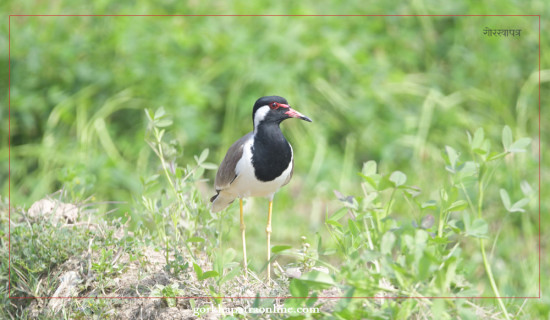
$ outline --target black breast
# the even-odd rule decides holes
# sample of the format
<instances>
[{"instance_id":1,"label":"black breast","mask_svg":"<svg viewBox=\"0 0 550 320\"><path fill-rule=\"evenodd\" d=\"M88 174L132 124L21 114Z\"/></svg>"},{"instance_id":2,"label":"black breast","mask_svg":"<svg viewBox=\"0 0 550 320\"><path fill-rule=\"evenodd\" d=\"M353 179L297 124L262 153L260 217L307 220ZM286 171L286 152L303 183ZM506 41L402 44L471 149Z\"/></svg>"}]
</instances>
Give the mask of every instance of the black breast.
<instances>
[{"instance_id":1,"label":"black breast","mask_svg":"<svg viewBox=\"0 0 550 320\"><path fill-rule=\"evenodd\" d=\"M255 171L255 175L258 180L266 182L274 180L278 177L288 168L291 163L292 155L292 151L290 146L277 125L271 128L266 127L259 129L254 138L253 150L252 163Z\"/></svg>"}]
</instances>

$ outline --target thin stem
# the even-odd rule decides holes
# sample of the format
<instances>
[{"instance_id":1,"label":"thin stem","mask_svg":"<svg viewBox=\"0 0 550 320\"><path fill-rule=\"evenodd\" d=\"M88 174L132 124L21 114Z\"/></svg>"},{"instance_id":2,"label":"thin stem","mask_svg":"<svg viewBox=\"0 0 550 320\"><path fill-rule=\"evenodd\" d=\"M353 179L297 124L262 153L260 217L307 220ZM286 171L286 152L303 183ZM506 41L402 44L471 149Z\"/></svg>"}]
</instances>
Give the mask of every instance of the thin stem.
<instances>
[{"instance_id":1,"label":"thin stem","mask_svg":"<svg viewBox=\"0 0 550 320\"><path fill-rule=\"evenodd\" d=\"M438 237L442 237L443 235L444 220L445 220L443 216L445 209L444 211L441 207L440 209L439 214L438 235Z\"/></svg>"},{"instance_id":2,"label":"thin stem","mask_svg":"<svg viewBox=\"0 0 550 320\"><path fill-rule=\"evenodd\" d=\"M196 169L200 167L200 165L197 165L187 173L186 176L185 175L182 179L182 181L186 181L188 179L191 174L193 174Z\"/></svg>"},{"instance_id":3,"label":"thin stem","mask_svg":"<svg viewBox=\"0 0 550 320\"><path fill-rule=\"evenodd\" d=\"M154 129L155 135L155 137L157 141L159 158L161 162L163 169L163 170L170 185L177 198L178 194L174 184L170 176L165 162L162 148L162 144L161 140L160 135L157 128Z\"/></svg>"},{"instance_id":4,"label":"thin stem","mask_svg":"<svg viewBox=\"0 0 550 320\"><path fill-rule=\"evenodd\" d=\"M498 288L494 279L490 264L489 263L485 252L484 243L483 239L479 239L480 246L484 265L486 271L489 278L490 284L494 294L497 299L499 306L503 312L506 319L510 319L506 308L500 296Z\"/></svg>"},{"instance_id":5,"label":"thin stem","mask_svg":"<svg viewBox=\"0 0 550 320\"><path fill-rule=\"evenodd\" d=\"M363 221L367 237L367 240L369 248L372 251L374 251L374 248L370 233L370 231L368 225L366 221L366 218L364 218ZM379 262L376 260L373 262L377 273L380 273L380 269Z\"/></svg>"},{"instance_id":6,"label":"thin stem","mask_svg":"<svg viewBox=\"0 0 550 320\"><path fill-rule=\"evenodd\" d=\"M499 306L503 312L506 319L510 319L506 308L500 297L499 291L497 286L488 260L485 251L484 243L483 239L479 239L479 243L482 255L484 265L488 278L489 278L490 284L494 294L497 299ZM479 186L478 191L479 192L478 199L478 217L481 218L482 216L483 192L483 177L480 177L478 185Z\"/></svg>"}]
</instances>

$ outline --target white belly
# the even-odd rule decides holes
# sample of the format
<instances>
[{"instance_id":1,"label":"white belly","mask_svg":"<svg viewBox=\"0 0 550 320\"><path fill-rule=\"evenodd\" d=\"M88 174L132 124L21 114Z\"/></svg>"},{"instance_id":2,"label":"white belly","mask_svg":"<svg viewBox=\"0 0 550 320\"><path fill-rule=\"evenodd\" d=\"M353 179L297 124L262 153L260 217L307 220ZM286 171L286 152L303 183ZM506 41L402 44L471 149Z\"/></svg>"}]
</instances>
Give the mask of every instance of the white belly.
<instances>
[{"instance_id":1,"label":"white belly","mask_svg":"<svg viewBox=\"0 0 550 320\"><path fill-rule=\"evenodd\" d=\"M251 165L252 153L251 154L252 139L251 139L245 143L243 150L243 155L241 159L237 164L236 169L237 177L231 185L230 190L225 190L239 197L267 197L271 199L276 191L282 186L284 185L292 171L292 160L290 163L289 167L279 176L272 181L264 182L257 179L255 175L253 166ZM291 160L293 155L291 150Z\"/></svg>"}]
</instances>

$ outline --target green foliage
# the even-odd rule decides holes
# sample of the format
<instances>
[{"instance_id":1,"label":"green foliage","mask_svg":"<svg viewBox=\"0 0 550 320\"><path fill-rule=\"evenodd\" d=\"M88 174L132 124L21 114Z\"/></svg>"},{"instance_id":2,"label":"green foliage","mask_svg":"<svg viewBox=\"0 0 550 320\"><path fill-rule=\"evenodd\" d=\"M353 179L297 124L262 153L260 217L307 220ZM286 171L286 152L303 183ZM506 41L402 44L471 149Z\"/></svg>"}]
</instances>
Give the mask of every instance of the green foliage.
<instances>
[{"instance_id":1,"label":"green foliage","mask_svg":"<svg viewBox=\"0 0 550 320\"><path fill-rule=\"evenodd\" d=\"M21 318L29 316L24 308L29 305L32 300L23 300L15 301L7 297L24 297L47 296L52 295L50 287L54 281L57 267L70 258L86 250L88 244L86 240L97 235L89 229L74 227L62 227L58 224L54 224L48 219L35 220L21 214L19 209L11 208L11 249L8 253L8 225L7 202L0 200L0 207L0 262L0 293L1 299L0 318ZM11 268L8 279L8 259L11 255ZM8 280L11 289L8 295Z\"/></svg>"},{"instance_id":2,"label":"green foliage","mask_svg":"<svg viewBox=\"0 0 550 320\"><path fill-rule=\"evenodd\" d=\"M81 320L93 318L98 319L108 319L112 317L113 304L114 304L113 300L109 299L76 299L72 300L70 304L71 308L67 308L67 310L62 310L63 315L66 317L70 316L72 318Z\"/></svg>"},{"instance_id":3,"label":"green foliage","mask_svg":"<svg viewBox=\"0 0 550 320\"><path fill-rule=\"evenodd\" d=\"M198 281L202 281L213 278L217 287L210 285L212 296L221 296L225 294L219 291L223 284L231 280L242 271L238 263L234 261L236 255L233 249L222 250L223 238L223 213L217 216L212 214L200 196L195 184L201 181L205 170L215 170L217 166L206 161L209 154L209 149L203 150L200 155L194 157L195 164L180 168L177 164L179 154L171 143L167 144L163 141L167 129L174 122L162 107L154 112L145 110L148 120L148 132L146 136L146 141L160 160L161 166L161 173L146 179L141 179L144 183L144 192L141 203L142 207L153 219L148 223L152 228L153 236L159 241L163 242L166 260L166 270L177 275L187 270L189 263L184 260L181 248L185 248L186 252L193 260L192 265ZM195 259L196 255L205 252L212 261L213 270L204 271ZM169 258L172 251L174 258Z\"/></svg>"},{"instance_id":4,"label":"green foliage","mask_svg":"<svg viewBox=\"0 0 550 320\"><path fill-rule=\"evenodd\" d=\"M219 275L218 272L211 270L213 271L209 271L203 272L200 266L196 264L193 264L193 267L197 276L198 280L201 281L209 278L218 276Z\"/></svg>"},{"instance_id":5,"label":"green foliage","mask_svg":"<svg viewBox=\"0 0 550 320\"><path fill-rule=\"evenodd\" d=\"M483 240L492 237L484 214L484 195L495 188L490 182L498 169L494 162L512 153L524 152L528 144L523 144L521 148L506 148L513 145L510 129L507 125L503 131L504 156L493 156L501 153L490 153L490 141L484 138L484 131L480 128L469 140L471 157L468 161L462 160L462 154L448 145L442 154L450 180L433 183L445 185L439 191L439 199L424 200L424 194L419 188L406 184L408 178L403 172L397 171L387 174L380 173L374 161L365 162L361 174L363 195L358 197L344 196L339 192L335 192L343 207L326 219L326 225L333 240L337 262L332 261L334 273L309 272L290 282L289 290L293 297L309 297L314 300L327 288L340 287L345 297L467 297L484 295L484 291L479 291L480 278L473 278L469 271L469 253L464 252L471 242L468 238L479 239L479 248L493 296L501 296L486 253ZM344 319L354 312L360 312L363 317L408 317L421 311L422 305L413 300L396 300L378 307L364 300L342 299L332 314ZM405 203L423 219L418 223L413 220L411 224L400 221L391 214L400 203ZM439 318L450 318L473 311L460 305L452 305L451 311L443 309L430 300L427 305L432 305ZM505 207L509 212L520 211L529 201L526 197L512 205L507 192L500 188L501 196ZM290 299L284 306L305 306L307 300ZM500 304L504 317L508 318L509 314L504 304ZM439 211L438 224L434 223L433 211ZM370 307L359 311L366 302Z\"/></svg>"},{"instance_id":6,"label":"green foliage","mask_svg":"<svg viewBox=\"0 0 550 320\"><path fill-rule=\"evenodd\" d=\"M58 265L64 262L69 258L87 249L88 244L86 239L93 237L94 233L87 229L72 227L61 227L46 220L36 221L25 220L12 227L11 239L12 243L11 252L11 288L12 286L11 296L47 296L48 292L36 292L34 289L40 281L41 277L50 272ZM7 263L2 263L2 274L7 274ZM7 252L2 251L2 261L7 261Z\"/></svg>"},{"instance_id":7,"label":"green foliage","mask_svg":"<svg viewBox=\"0 0 550 320\"><path fill-rule=\"evenodd\" d=\"M99 260L91 264L91 269L97 273L100 282L104 280L105 278L110 277L116 277L116 275L122 271L124 267L120 265L113 261L114 259L114 254L112 249L108 249L102 248L99 255Z\"/></svg>"},{"instance_id":8,"label":"green foliage","mask_svg":"<svg viewBox=\"0 0 550 320\"><path fill-rule=\"evenodd\" d=\"M155 287L151 292L151 297L162 297L168 307L175 307L177 303L176 297L180 297L185 296L185 291L179 288L178 284L173 284L168 286L156 285Z\"/></svg>"}]
</instances>

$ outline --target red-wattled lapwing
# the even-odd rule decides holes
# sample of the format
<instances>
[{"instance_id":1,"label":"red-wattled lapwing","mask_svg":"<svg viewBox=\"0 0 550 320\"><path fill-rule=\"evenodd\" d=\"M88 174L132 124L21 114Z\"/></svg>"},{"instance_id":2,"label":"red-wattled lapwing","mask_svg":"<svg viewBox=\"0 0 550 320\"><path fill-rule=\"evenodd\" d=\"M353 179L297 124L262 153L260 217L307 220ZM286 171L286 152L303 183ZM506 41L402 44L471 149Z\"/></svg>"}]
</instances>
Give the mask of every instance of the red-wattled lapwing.
<instances>
[{"instance_id":1,"label":"red-wattled lapwing","mask_svg":"<svg viewBox=\"0 0 550 320\"><path fill-rule=\"evenodd\" d=\"M238 197L240 202L240 225L243 245L244 267L246 276L247 265L245 233L245 227L243 215L243 197L266 197L269 202L266 232L267 236L267 276L269 282L270 276L270 245L272 206L273 196L280 188L288 183L292 177L294 164L292 148L282 133L279 126L282 121L289 118L298 118L312 123L311 119L292 109L284 98L277 96L267 96L259 99L255 102L252 114L253 118L254 130L236 141L229 149L218 170L215 181L215 187L217 194L211 198L212 206L212 212L218 212L225 208Z\"/></svg>"}]
</instances>

